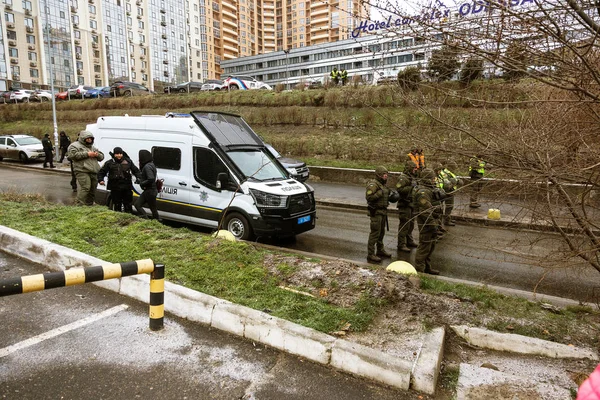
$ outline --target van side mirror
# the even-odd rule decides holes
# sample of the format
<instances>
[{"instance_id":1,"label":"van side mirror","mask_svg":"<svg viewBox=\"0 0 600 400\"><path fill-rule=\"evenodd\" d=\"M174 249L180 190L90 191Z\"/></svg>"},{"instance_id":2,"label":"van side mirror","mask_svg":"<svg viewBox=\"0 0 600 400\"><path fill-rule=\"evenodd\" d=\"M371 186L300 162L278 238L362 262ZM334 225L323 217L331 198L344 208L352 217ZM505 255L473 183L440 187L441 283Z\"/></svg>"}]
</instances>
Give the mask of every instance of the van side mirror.
<instances>
[{"instance_id":1,"label":"van side mirror","mask_svg":"<svg viewBox=\"0 0 600 400\"><path fill-rule=\"evenodd\" d=\"M222 172L217 175L216 188L219 189L225 188L228 186L229 182L229 176L226 172Z\"/></svg>"}]
</instances>

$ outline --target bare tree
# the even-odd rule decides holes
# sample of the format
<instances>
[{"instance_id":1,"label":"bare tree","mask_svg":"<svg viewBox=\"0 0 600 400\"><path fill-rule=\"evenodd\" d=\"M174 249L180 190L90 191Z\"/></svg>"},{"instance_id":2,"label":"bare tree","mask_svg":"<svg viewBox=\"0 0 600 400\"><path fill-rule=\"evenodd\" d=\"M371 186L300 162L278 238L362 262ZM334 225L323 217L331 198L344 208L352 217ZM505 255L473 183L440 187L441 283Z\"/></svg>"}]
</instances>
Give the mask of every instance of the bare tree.
<instances>
[{"instance_id":1,"label":"bare tree","mask_svg":"<svg viewBox=\"0 0 600 400\"><path fill-rule=\"evenodd\" d=\"M427 92L438 91L437 96L421 96L412 104L433 121L432 125L441 139L436 147L429 141L423 144L433 152L444 153L446 158L463 159L477 153L492 165L495 176L514 180L509 192L506 185L497 189L499 198L506 202L513 198L524 199L529 217L559 233L562 242L534 258L537 265L582 265L592 266L600 273L600 215L597 198L600 182L600 51L598 39L600 32L600 6L590 0L512 1L507 2L487 0L483 2L462 3L446 10L440 3L415 13L398 9L387 3L375 2L371 5L405 23L384 33L395 32L398 37L425 37L431 52L450 44L464 59L475 58L483 60L487 75L505 74L509 79L504 85L500 96L489 90L456 90L448 85L425 83ZM456 120L451 112L443 112L458 103L476 106L477 119ZM488 193L495 189L488 187Z\"/></svg>"}]
</instances>

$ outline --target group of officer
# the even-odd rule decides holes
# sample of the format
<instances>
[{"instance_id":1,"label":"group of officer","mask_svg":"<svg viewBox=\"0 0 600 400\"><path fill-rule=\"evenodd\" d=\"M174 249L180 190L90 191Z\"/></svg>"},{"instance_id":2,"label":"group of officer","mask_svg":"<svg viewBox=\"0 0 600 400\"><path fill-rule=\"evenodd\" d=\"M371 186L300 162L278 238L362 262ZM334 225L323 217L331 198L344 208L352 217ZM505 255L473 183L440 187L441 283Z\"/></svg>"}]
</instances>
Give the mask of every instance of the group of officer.
<instances>
[{"instance_id":1,"label":"group of officer","mask_svg":"<svg viewBox=\"0 0 600 400\"><path fill-rule=\"evenodd\" d=\"M414 148L407 154L403 173L399 174L395 189L387 188L388 170L382 166L376 168L374 180L368 182L366 189L366 197L370 219L370 232L367 251L367 261L378 264L382 259L391 257L390 253L385 250L383 240L388 223L387 210L389 203L397 203L399 219L397 250L401 252L409 252L416 247L415 268L419 271L438 276L439 271L431 267L431 256L437 242L447 230L446 227L455 225L451 215L454 205L454 194L462 182L450 169L440 163L436 163L430 168L426 167L423 149ZM483 176L486 163L478 155L470 159L469 169L471 178L476 183L475 188L471 193L471 207L479 207L477 200L477 193L480 189L480 180ZM418 225L419 235L418 244L413 237L415 219ZM454 170L457 165L449 165Z\"/></svg>"},{"instance_id":2,"label":"group of officer","mask_svg":"<svg viewBox=\"0 0 600 400\"><path fill-rule=\"evenodd\" d=\"M341 80L342 85L345 86L347 82L348 78L348 74L346 70L344 69L343 68L340 72L335 66L330 73L330 77L334 84L338 85Z\"/></svg>"}]
</instances>

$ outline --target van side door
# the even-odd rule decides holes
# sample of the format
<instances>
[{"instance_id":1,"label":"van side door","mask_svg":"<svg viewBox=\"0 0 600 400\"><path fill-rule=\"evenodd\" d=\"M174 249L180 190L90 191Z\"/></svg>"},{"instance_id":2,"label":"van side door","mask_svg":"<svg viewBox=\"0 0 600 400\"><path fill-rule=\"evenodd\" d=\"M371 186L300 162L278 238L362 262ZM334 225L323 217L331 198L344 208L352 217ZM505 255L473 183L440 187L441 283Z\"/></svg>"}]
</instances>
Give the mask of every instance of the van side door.
<instances>
[{"instance_id":1,"label":"van side door","mask_svg":"<svg viewBox=\"0 0 600 400\"><path fill-rule=\"evenodd\" d=\"M203 221L196 221L216 228L223 214L223 210L229 205L233 195L233 191L228 188L217 188L217 177L219 173L226 173L233 184L235 182L229 170L223 162L212 149L201 147L193 147L193 153L194 161L193 182L190 193L190 202L194 205L196 205L192 220L196 218Z\"/></svg>"},{"instance_id":2,"label":"van side door","mask_svg":"<svg viewBox=\"0 0 600 400\"><path fill-rule=\"evenodd\" d=\"M157 171L157 178L163 180L163 187L157 198L157 207L160 213L169 219L185 222L189 222L190 206L189 208L190 190L192 183L190 179L190 173L191 159L189 150L184 143L180 143L168 144L166 142L164 146L153 146L151 150Z\"/></svg>"},{"instance_id":3,"label":"van side door","mask_svg":"<svg viewBox=\"0 0 600 400\"><path fill-rule=\"evenodd\" d=\"M6 138L5 155L5 157L14 159L18 159L19 157L19 151L17 148L17 144L13 138Z\"/></svg>"}]
</instances>

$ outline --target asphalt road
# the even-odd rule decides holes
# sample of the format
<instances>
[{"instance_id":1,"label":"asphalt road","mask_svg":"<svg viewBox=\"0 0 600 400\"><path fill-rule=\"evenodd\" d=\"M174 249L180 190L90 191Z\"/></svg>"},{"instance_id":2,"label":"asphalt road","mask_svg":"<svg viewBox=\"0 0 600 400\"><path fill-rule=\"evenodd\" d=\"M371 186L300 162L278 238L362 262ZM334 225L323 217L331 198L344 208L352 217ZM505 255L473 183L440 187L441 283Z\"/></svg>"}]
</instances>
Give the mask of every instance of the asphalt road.
<instances>
[{"instance_id":1,"label":"asphalt road","mask_svg":"<svg viewBox=\"0 0 600 400\"><path fill-rule=\"evenodd\" d=\"M90 284L3 297L0 303L0 314L3 322L0 326L0 398L26 400L53 399L174 399L261 399L333 399L347 400L356 399L418 399L418 393L393 390L280 352L200 325L166 315L164 331L149 331L148 306ZM46 272L43 267L0 253L0 279Z\"/></svg>"},{"instance_id":2,"label":"asphalt road","mask_svg":"<svg viewBox=\"0 0 600 400\"><path fill-rule=\"evenodd\" d=\"M559 251L563 243L556 234L533 231L524 231L490 227L458 224L439 242L432 258L433 264L445 276L493 285L541 293L588 302L597 302L600 279L598 272L582 264L577 259L565 260L560 257ZM317 227L313 230L297 236L295 240L261 239L263 243L361 262L366 262L366 246L369 222L365 212L319 207L317 215ZM69 176L51 173L41 170L26 170L0 167L0 188L23 192L32 192L44 194L51 201L68 204L72 203L74 196L69 185ZM384 265L397 259L410 261L414 260L414 253L396 253L397 216L390 216L390 230L384 241L388 249L392 250L393 258L385 261ZM317 197L328 197L322 193L317 193ZM319 190L326 190L322 182Z\"/></svg>"}]
</instances>

